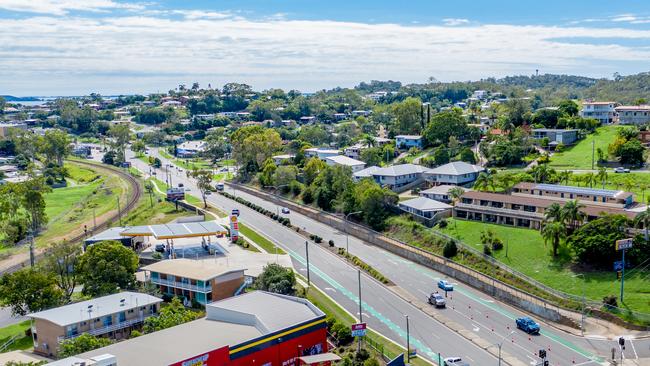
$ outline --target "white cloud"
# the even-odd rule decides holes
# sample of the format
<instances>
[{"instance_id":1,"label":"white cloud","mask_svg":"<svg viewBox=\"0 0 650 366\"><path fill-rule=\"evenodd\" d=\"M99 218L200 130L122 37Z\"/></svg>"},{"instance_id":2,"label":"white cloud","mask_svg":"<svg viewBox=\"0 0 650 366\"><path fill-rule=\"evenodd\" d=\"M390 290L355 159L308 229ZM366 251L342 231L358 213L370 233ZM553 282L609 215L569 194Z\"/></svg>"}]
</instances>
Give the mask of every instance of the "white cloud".
<instances>
[{"instance_id":1,"label":"white cloud","mask_svg":"<svg viewBox=\"0 0 650 366\"><path fill-rule=\"evenodd\" d=\"M614 22L624 22L632 24L645 24L650 23L650 17L646 16L640 16L633 14L621 14L610 18Z\"/></svg>"},{"instance_id":2,"label":"white cloud","mask_svg":"<svg viewBox=\"0 0 650 366\"><path fill-rule=\"evenodd\" d=\"M20 12L37 13L55 15L64 15L71 11L91 11L89 12L105 11L113 9L118 9L139 10L144 9L144 4L126 3L122 3L111 0L0 0L0 9Z\"/></svg>"},{"instance_id":3,"label":"white cloud","mask_svg":"<svg viewBox=\"0 0 650 366\"><path fill-rule=\"evenodd\" d=\"M465 25L469 23L469 21L468 19L456 18L447 18L443 19L443 24L449 26L454 26Z\"/></svg>"},{"instance_id":4,"label":"white cloud","mask_svg":"<svg viewBox=\"0 0 650 366\"><path fill-rule=\"evenodd\" d=\"M650 38L650 31L616 28L498 25L435 26L380 24L328 21L250 20L238 17L185 13L180 19L160 16L82 17L34 17L22 19L0 19L0 80L4 92L19 94L49 94L101 92L106 93L148 92L168 89L182 82L198 81L218 85L230 81L248 82L258 88L279 87L306 90L353 85L361 81L376 79L391 79L406 82L420 82L432 75L441 80L466 80L514 74L533 74L535 69L545 72L606 76L615 72L638 72L637 68L646 68L650 53L647 49L608 44L570 44L552 40L570 37L617 38Z\"/></svg>"},{"instance_id":5,"label":"white cloud","mask_svg":"<svg viewBox=\"0 0 650 366\"><path fill-rule=\"evenodd\" d=\"M174 14L178 14L183 16L187 19L191 20L202 19L224 19L234 17L230 12L216 12L212 11L190 10L175 10L170 13Z\"/></svg>"}]
</instances>

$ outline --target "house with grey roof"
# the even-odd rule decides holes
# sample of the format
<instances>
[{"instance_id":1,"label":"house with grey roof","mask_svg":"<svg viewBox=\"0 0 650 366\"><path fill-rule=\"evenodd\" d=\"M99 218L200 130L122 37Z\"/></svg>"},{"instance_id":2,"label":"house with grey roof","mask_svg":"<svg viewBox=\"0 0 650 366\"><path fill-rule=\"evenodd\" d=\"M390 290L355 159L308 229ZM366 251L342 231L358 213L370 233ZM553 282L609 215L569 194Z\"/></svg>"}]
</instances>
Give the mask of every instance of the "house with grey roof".
<instances>
[{"instance_id":1,"label":"house with grey roof","mask_svg":"<svg viewBox=\"0 0 650 366\"><path fill-rule=\"evenodd\" d=\"M330 156L325 159L326 164L330 166L346 166L351 168L352 172L356 172L360 171L364 169L366 164L362 161L357 160L344 155L337 155L335 156Z\"/></svg>"},{"instance_id":2,"label":"house with grey roof","mask_svg":"<svg viewBox=\"0 0 650 366\"><path fill-rule=\"evenodd\" d=\"M429 173L429 169L420 165L410 164L400 164L379 168L381 167L371 167L360 171L354 174L355 180L359 180L367 176L372 176L375 181L382 186L387 187L394 191L403 191L409 188L424 182L424 175Z\"/></svg>"},{"instance_id":3,"label":"house with grey roof","mask_svg":"<svg viewBox=\"0 0 650 366\"><path fill-rule=\"evenodd\" d=\"M457 186L451 185L441 185L437 186L434 186L425 190L421 190L418 194L422 197L424 197L441 202L448 203L452 201L452 197L449 195L449 191L454 188L460 188L464 192L468 191L469 189Z\"/></svg>"},{"instance_id":4,"label":"house with grey roof","mask_svg":"<svg viewBox=\"0 0 650 366\"><path fill-rule=\"evenodd\" d=\"M409 200L402 201L398 203L398 208L404 212L408 213L423 222L432 224L432 220L435 219L438 214L444 213L451 214L452 206L442 202L423 197L417 197Z\"/></svg>"},{"instance_id":5,"label":"house with grey roof","mask_svg":"<svg viewBox=\"0 0 650 366\"><path fill-rule=\"evenodd\" d=\"M446 184L449 185L465 185L474 182L479 174L486 170L483 167L471 164L461 161L456 161L431 169L427 174L426 180L436 185Z\"/></svg>"}]
</instances>

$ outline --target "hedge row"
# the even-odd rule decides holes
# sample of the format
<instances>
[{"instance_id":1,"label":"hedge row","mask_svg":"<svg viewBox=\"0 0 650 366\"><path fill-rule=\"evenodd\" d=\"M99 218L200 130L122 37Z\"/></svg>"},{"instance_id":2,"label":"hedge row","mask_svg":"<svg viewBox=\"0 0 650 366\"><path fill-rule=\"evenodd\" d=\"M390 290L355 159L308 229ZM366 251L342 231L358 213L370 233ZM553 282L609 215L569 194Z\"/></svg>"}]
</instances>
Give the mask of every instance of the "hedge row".
<instances>
[{"instance_id":1,"label":"hedge row","mask_svg":"<svg viewBox=\"0 0 650 366\"><path fill-rule=\"evenodd\" d=\"M351 262L356 266L362 269L376 279L384 284L389 284L390 280L370 265L366 263L362 260L356 256L350 254L350 253L346 252L345 248L338 248L338 254L344 257Z\"/></svg>"},{"instance_id":2,"label":"hedge row","mask_svg":"<svg viewBox=\"0 0 650 366\"><path fill-rule=\"evenodd\" d=\"M249 208L254 210L280 223L285 226L291 228L292 226L289 218L282 217L273 212L255 204L244 199L240 197L236 197L231 194L226 192L220 191L219 193L224 196L248 207Z\"/></svg>"}]
</instances>

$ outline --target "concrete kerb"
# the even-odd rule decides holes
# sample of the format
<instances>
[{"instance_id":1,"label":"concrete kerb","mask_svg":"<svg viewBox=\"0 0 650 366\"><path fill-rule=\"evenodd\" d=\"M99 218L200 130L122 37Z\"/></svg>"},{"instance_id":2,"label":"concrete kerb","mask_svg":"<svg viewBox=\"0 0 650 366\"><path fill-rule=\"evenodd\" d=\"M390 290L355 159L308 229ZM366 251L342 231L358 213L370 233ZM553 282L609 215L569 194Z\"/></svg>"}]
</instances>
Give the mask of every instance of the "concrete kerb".
<instances>
[{"instance_id":1,"label":"concrete kerb","mask_svg":"<svg viewBox=\"0 0 650 366\"><path fill-rule=\"evenodd\" d=\"M323 215L316 210L276 197L246 186L234 185L240 190L261 198L270 200L276 204L280 203L315 220L334 227L349 234L376 246L430 268L443 273L506 302L551 321L575 324L572 320L561 313L559 307L549 305L545 300L517 289L500 281L477 272L457 263L437 256L422 249L407 245L395 240L376 233L372 234L359 228L355 224L345 225L342 218L333 218L329 215ZM232 186L232 183L226 183Z\"/></svg>"},{"instance_id":2,"label":"concrete kerb","mask_svg":"<svg viewBox=\"0 0 650 366\"><path fill-rule=\"evenodd\" d=\"M489 342L472 332L465 329L459 324L448 319L447 317L436 312L431 311L431 307L424 303L415 299L408 293L399 286L387 286L382 283L370 275L366 273L370 279L383 286L392 292L397 296L410 304L449 329L455 332L464 338L478 346L480 348L496 356L499 355L488 349L495 344ZM515 366L529 366L506 353L508 352L502 351L502 360L510 359L510 362L505 362L506 365ZM330 296L314 286L316 288L333 302L336 303ZM358 318L344 309L349 315L358 320ZM342 258L351 267L358 268ZM325 250L332 255L338 257L336 254ZM306 232L304 229L300 231ZM382 335L385 339L389 339ZM302 275L297 275L301 277Z\"/></svg>"}]
</instances>

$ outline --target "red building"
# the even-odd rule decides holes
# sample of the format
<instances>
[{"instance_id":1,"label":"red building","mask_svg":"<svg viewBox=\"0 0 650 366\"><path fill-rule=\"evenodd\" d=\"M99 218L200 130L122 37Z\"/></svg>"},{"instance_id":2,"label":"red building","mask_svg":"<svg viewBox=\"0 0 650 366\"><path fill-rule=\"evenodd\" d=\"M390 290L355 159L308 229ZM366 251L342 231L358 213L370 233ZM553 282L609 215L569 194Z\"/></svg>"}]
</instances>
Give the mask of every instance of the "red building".
<instances>
[{"instance_id":1,"label":"red building","mask_svg":"<svg viewBox=\"0 0 650 366\"><path fill-rule=\"evenodd\" d=\"M57 361L56 366L74 365L74 362L85 361L89 364L96 358L113 357L116 366L156 365L181 366L288 366L299 365L301 356L322 354L327 352L327 334L325 314L305 299L256 291L239 296L212 303L206 306L206 317L201 319L118 343L71 358L69 363L64 363L69 359ZM336 355L330 358L324 355L323 359L337 359Z\"/></svg>"}]
</instances>

